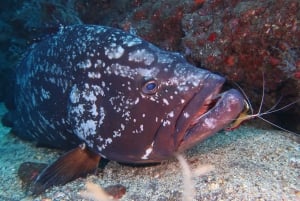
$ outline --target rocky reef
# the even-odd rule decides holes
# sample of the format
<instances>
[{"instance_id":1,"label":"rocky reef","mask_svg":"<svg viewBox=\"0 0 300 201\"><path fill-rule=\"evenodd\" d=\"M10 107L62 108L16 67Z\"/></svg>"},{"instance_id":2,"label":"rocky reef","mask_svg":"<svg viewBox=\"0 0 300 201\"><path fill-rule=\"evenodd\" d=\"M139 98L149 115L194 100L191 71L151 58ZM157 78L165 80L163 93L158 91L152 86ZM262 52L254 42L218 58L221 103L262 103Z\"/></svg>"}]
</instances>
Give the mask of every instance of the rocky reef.
<instances>
[{"instance_id":1,"label":"rocky reef","mask_svg":"<svg viewBox=\"0 0 300 201\"><path fill-rule=\"evenodd\" d=\"M1 9L7 11L1 13L0 27L1 31L0 38L0 78L0 100L8 99L6 87L10 80L7 74L12 72L20 57L29 45L48 35L56 32L60 25L65 25L82 23L91 24L98 24L116 27L135 34L164 49L180 52L193 64L221 74L227 78L229 82L234 82L241 86L253 104L254 108L258 108L261 101L262 91L262 86L265 85L265 98L263 102L264 111L271 107L280 99L279 107L300 99L300 2L296 0L279 1L271 0L251 1L231 0L227 1L215 0L166 0L162 1L144 0L102 1L92 0L88 1L78 0L54 0L48 1L44 0L15 1L2 1L0 5ZM290 108L280 111L269 117L275 123L300 134L300 103L298 102Z\"/></svg>"}]
</instances>

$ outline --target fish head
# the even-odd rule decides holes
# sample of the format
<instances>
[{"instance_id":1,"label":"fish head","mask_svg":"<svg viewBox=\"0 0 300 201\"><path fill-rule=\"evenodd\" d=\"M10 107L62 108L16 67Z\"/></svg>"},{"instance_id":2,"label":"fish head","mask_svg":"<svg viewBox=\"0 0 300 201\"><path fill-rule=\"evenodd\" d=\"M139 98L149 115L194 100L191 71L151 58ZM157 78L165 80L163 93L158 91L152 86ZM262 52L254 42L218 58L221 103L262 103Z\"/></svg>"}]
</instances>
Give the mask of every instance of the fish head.
<instances>
[{"instance_id":1,"label":"fish head","mask_svg":"<svg viewBox=\"0 0 300 201\"><path fill-rule=\"evenodd\" d=\"M153 101L153 106L149 110L144 112L147 116L147 120L152 126L153 139L145 151L144 159L156 161L168 158L176 153L181 152L197 144L222 129L238 116L244 107L244 98L240 92L234 89L232 89L221 93L222 86L225 82L225 78L209 71L192 66L178 55L174 59L174 63L168 67L161 68L154 77L146 77L140 88L142 97L141 101ZM146 106L143 110L147 110Z\"/></svg>"},{"instance_id":2,"label":"fish head","mask_svg":"<svg viewBox=\"0 0 300 201\"><path fill-rule=\"evenodd\" d=\"M187 149L202 141L226 126L230 122L242 111L244 102L243 96L237 91L232 89L226 92L220 93L222 86L225 81L223 77L206 70L195 67L190 64L179 54L166 52L160 52L156 62L151 63L151 65L137 65L133 63L129 66L113 65L109 67L112 75L122 75L110 77L110 97L105 108L111 108L106 113L105 119L115 119L104 125L111 125L104 130L112 132L112 142L106 149L100 152L109 158L122 162L139 163L149 163L161 161Z\"/></svg>"},{"instance_id":3,"label":"fish head","mask_svg":"<svg viewBox=\"0 0 300 201\"><path fill-rule=\"evenodd\" d=\"M225 127L229 123L242 111L244 103L242 95L237 90L230 90L226 92L220 93L222 86L225 81L223 77L206 70L198 68L190 64L179 54L161 50L155 46L140 39L133 35L129 35L121 31L105 28L106 40L101 40L103 44L99 45L92 43L86 46L93 46L98 56L90 58L83 66L80 62L81 67L77 72L78 78L83 84L78 83L74 85L71 91L69 109L69 116L73 131L80 139L84 140L89 148L103 157L120 162L131 163L147 163L158 162L168 158L191 147ZM83 79L85 73L87 78ZM108 33L109 29L113 33Z\"/></svg>"}]
</instances>

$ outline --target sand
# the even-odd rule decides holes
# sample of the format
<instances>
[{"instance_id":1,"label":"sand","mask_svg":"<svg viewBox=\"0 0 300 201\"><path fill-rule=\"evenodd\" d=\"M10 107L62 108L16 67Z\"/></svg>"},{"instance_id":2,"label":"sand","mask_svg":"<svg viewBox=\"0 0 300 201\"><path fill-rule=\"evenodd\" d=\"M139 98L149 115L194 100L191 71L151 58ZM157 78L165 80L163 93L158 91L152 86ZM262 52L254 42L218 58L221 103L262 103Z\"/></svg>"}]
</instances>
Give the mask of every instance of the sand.
<instances>
[{"instance_id":1,"label":"sand","mask_svg":"<svg viewBox=\"0 0 300 201\"><path fill-rule=\"evenodd\" d=\"M260 129L253 126L243 126L231 132L220 132L214 136L184 153L186 159L191 169L208 164L214 166L214 170L203 176L192 177L196 193L192 200L261 200L275 201L282 200L295 201L300 200L300 146L295 137L288 133L270 129ZM49 201L86 200L80 192L84 190L86 182L91 182L102 187L119 184L126 186L126 194L119 200L126 201L176 201L182 200L183 189L190 189L183 187L183 179L181 167L177 159L171 159L155 166L137 167L126 166L110 161L105 168L96 175L91 175L86 178L80 178L63 186L53 187L40 196L34 197L26 195L17 174L18 168L21 163L28 161L49 163L57 158L62 152L46 148L38 148L32 143L22 141L9 133L9 129L0 125L0 146L1 152L0 159L1 163L0 170L0 200L9 201L27 201L31 200L38 201ZM0 104L0 116L6 111Z\"/></svg>"}]
</instances>

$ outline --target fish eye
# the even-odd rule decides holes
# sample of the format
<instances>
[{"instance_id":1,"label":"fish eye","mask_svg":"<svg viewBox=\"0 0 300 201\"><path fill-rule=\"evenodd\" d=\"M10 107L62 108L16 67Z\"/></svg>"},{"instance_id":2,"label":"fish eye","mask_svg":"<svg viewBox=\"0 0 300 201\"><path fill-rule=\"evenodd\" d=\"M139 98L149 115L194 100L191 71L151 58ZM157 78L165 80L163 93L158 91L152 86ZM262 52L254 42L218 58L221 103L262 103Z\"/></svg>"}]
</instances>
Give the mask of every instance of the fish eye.
<instances>
[{"instance_id":1,"label":"fish eye","mask_svg":"<svg viewBox=\"0 0 300 201\"><path fill-rule=\"evenodd\" d=\"M149 80L146 82L145 83L142 88L142 91L144 94L151 95L156 93L158 88L158 84L156 80Z\"/></svg>"}]
</instances>

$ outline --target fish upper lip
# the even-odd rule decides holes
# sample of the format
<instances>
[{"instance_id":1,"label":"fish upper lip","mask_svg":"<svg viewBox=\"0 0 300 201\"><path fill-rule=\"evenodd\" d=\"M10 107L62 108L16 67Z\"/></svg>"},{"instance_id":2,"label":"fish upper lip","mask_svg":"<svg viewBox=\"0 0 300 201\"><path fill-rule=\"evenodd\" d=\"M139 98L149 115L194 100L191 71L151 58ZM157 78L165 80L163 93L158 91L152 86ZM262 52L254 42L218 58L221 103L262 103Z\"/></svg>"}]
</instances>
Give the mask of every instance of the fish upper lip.
<instances>
[{"instance_id":1,"label":"fish upper lip","mask_svg":"<svg viewBox=\"0 0 300 201\"><path fill-rule=\"evenodd\" d=\"M202 141L213 134L217 132L223 128L228 124L243 110L244 106L244 98L242 94L237 90L233 89L220 93L223 83L214 87L216 88L210 92L206 97L204 101L198 108L194 110L189 119L186 119L187 123L184 128L179 131L180 133L175 140L177 151L183 151L188 148ZM193 98L189 101L188 105L192 105L197 106L197 101ZM182 116L183 114L179 115Z\"/></svg>"},{"instance_id":2,"label":"fish upper lip","mask_svg":"<svg viewBox=\"0 0 300 201\"><path fill-rule=\"evenodd\" d=\"M193 116L192 121L189 125L189 129L188 127L187 132L194 126L196 125L203 116L217 105L218 101L223 98L222 97L223 93L219 93L215 94L215 93L206 98L203 105L200 108Z\"/></svg>"},{"instance_id":3,"label":"fish upper lip","mask_svg":"<svg viewBox=\"0 0 300 201\"><path fill-rule=\"evenodd\" d=\"M210 99L217 96L221 90L222 87L225 81L224 77L214 75L214 74L209 73L211 74L208 74L205 80L204 79L201 85L205 85L203 86L199 86L198 90L194 93L192 97L187 101L185 105L180 112L180 115L177 117L175 127L174 141L175 147L178 147L181 142L184 138L186 134L187 129L190 127L191 123L196 117L201 116L201 114L206 112L205 105L206 103L209 104L209 99Z\"/></svg>"}]
</instances>

